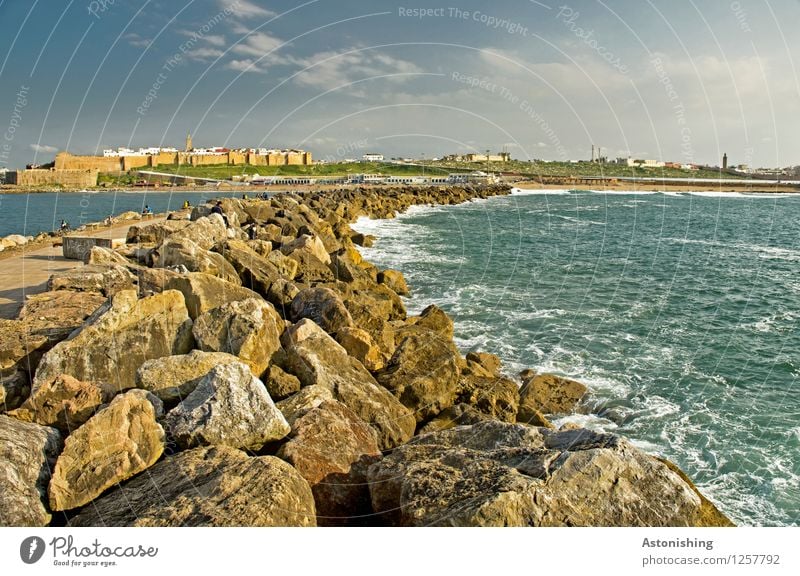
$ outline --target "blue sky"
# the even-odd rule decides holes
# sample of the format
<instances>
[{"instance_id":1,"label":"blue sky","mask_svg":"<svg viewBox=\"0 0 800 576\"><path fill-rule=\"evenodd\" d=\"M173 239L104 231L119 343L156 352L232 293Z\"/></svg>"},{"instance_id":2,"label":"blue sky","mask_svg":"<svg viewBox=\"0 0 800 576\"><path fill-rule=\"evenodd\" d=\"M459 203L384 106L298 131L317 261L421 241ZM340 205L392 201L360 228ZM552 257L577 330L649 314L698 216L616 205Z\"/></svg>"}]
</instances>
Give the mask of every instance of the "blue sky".
<instances>
[{"instance_id":1,"label":"blue sky","mask_svg":"<svg viewBox=\"0 0 800 576\"><path fill-rule=\"evenodd\" d=\"M593 143L610 157L627 156L713 164L727 151L733 165L780 166L800 164L800 39L793 28L800 19L800 2L795 0L715 2L672 0L534 2L527 0L398 3L385 1L143 0L0 0L0 167L51 161L57 149L90 154L108 147L158 145L182 147L187 131L193 134L195 145L301 147L330 160L378 151L389 156L435 156L458 152L508 149L515 158L571 159L588 158Z\"/></svg>"}]
</instances>

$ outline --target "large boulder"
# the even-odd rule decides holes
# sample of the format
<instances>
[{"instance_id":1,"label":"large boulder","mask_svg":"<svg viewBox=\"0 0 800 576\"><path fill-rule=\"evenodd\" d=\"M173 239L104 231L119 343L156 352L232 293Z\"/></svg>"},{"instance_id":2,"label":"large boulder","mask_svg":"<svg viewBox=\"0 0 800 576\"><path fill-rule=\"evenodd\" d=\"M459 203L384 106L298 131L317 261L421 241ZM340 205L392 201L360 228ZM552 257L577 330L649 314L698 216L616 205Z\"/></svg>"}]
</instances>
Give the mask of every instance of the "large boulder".
<instances>
[{"instance_id":1,"label":"large boulder","mask_svg":"<svg viewBox=\"0 0 800 576\"><path fill-rule=\"evenodd\" d=\"M281 250L284 254L289 255L299 251L303 251L313 255L321 262L326 265L330 263L330 257L322 241L316 236L303 234L294 240L281 246Z\"/></svg>"},{"instance_id":2,"label":"large boulder","mask_svg":"<svg viewBox=\"0 0 800 576\"><path fill-rule=\"evenodd\" d=\"M264 376L264 383L272 399L277 401L282 400L300 391L301 387L301 383L297 377L286 372L276 364L271 364Z\"/></svg>"},{"instance_id":3,"label":"large boulder","mask_svg":"<svg viewBox=\"0 0 800 576\"><path fill-rule=\"evenodd\" d=\"M225 303L244 300L250 298L259 298L258 294L238 284L233 284L225 280L211 275L197 272L199 273L190 273L173 277L167 280L165 289L172 289L180 291L184 296L190 318L195 319L202 314Z\"/></svg>"},{"instance_id":4,"label":"large boulder","mask_svg":"<svg viewBox=\"0 0 800 576\"><path fill-rule=\"evenodd\" d=\"M61 436L55 429L21 421L0 414L0 526L46 526L52 519L46 503L46 492L52 469L61 448Z\"/></svg>"},{"instance_id":5,"label":"large boulder","mask_svg":"<svg viewBox=\"0 0 800 576\"><path fill-rule=\"evenodd\" d=\"M335 336L338 343L343 346L350 356L352 356L358 360L371 372L375 372L384 367L385 363L384 357L380 349L373 341L371 335L367 331L354 327L344 327L337 331Z\"/></svg>"},{"instance_id":6,"label":"large boulder","mask_svg":"<svg viewBox=\"0 0 800 576\"><path fill-rule=\"evenodd\" d=\"M445 312L435 305L430 305L422 311L419 316L408 318L407 323L409 327L404 330L398 330L396 336L398 340L406 337L409 333L413 333L421 329L436 332L443 340L452 341L454 336L454 328L453 321L449 318Z\"/></svg>"},{"instance_id":7,"label":"large boulder","mask_svg":"<svg viewBox=\"0 0 800 576\"><path fill-rule=\"evenodd\" d=\"M132 390L114 398L110 404L100 410L82 426L67 437L64 447L57 461L49 487L50 509L57 511L74 509L92 501L110 487L129 478L150 467L160 458L165 446L164 430L156 420L162 413L161 401L144 390Z\"/></svg>"},{"instance_id":8,"label":"large boulder","mask_svg":"<svg viewBox=\"0 0 800 576\"><path fill-rule=\"evenodd\" d=\"M314 254L306 250L295 250L287 256L298 263L298 269L295 278L296 282L312 285L319 283L324 283L333 282L335 278L333 273L328 266Z\"/></svg>"},{"instance_id":9,"label":"large boulder","mask_svg":"<svg viewBox=\"0 0 800 576\"><path fill-rule=\"evenodd\" d=\"M275 266L280 275L289 280L293 280L296 276L298 271L299 265L297 261L288 257L278 250L273 250L265 256L268 261Z\"/></svg>"},{"instance_id":10,"label":"large boulder","mask_svg":"<svg viewBox=\"0 0 800 576\"><path fill-rule=\"evenodd\" d=\"M176 407L166 415L164 422L170 436L183 448L190 448L202 445L220 445L257 451L265 444L285 437L291 429L280 411L276 408L263 383L253 375L245 364L238 362L215 367L203 377L192 392Z\"/></svg>"},{"instance_id":11,"label":"large boulder","mask_svg":"<svg viewBox=\"0 0 800 576\"><path fill-rule=\"evenodd\" d=\"M342 329L353 326L353 320L339 295L330 288L318 287L301 290L293 300L291 304L291 319L296 322L304 318L312 320L324 330L330 334L334 335Z\"/></svg>"},{"instance_id":12,"label":"large boulder","mask_svg":"<svg viewBox=\"0 0 800 576\"><path fill-rule=\"evenodd\" d=\"M159 222L140 225L134 225L129 228L127 233L126 240L126 244L160 244L170 235L191 225L188 220L166 220Z\"/></svg>"},{"instance_id":13,"label":"large boulder","mask_svg":"<svg viewBox=\"0 0 800 576\"><path fill-rule=\"evenodd\" d=\"M30 393L30 382L43 354L82 325L85 320L106 301L106 297L94 292L76 292L63 290L43 293L29 296L20 312L17 320L0 320L0 407L5 410L10 410L19 406Z\"/></svg>"},{"instance_id":14,"label":"large boulder","mask_svg":"<svg viewBox=\"0 0 800 576\"><path fill-rule=\"evenodd\" d=\"M308 482L314 495L317 513L317 524L321 526L355 524L362 523L372 510L366 482L366 471L369 465L378 460L381 454L377 444L375 431L341 403L328 401L309 411L295 422L292 428L292 438L278 451L278 456L293 465Z\"/></svg>"},{"instance_id":15,"label":"large boulder","mask_svg":"<svg viewBox=\"0 0 800 576\"><path fill-rule=\"evenodd\" d=\"M330 388L322 385L312 385L304 387L298 392L276 403L276 407L280 410L290 425L293 425L295 421L309 411L327 401L334 401L333 393Z\"/></svg>"},{"instance_id":16,"label":"large boulder","mask_svg":"<svg viewBox=\"0 0 800 576\"><path fill-rule=\"evenodd\" d=\"M100 406L111 400L113 392L106 387L89 382L82 382L68 375L59 375L52 380L44 383L17 409L8 414L20 420L56 428L67 435L87 421Z\"/></svg>"},{"instance_id":17,"label":"large boulder","mask_svg":"<svg viewBox=\"0 0 800 576\"><path fill-rule=\"evenodd\" d=\"M157 250L156 264L160 267L171 267L182 266L190 272L198 272L218 277L232 284L242 284L239 276L234 268L222 255L208 250L196 244L189 239L185 238L177 239L170 236Z\"/></svg>"},{"instance_id":18,"label":"large boulder","mask_svg":"<svg viewBox=\"0 0 800 576\"><path fill-rule=\"evenodd\" d=\"M271 304L259 298L251 298L246 300L231 302L211 310L198 317L194 323L193 332L197 345L201 350L209 352L225 352L237 356L249 366L255 376L260 377L268 367L272 356L281 346L279 338L284 326L283 321Z\"/></svg>"},{"instance_id":19,"label":"large boulder","mask_svg":"<svg viewBox=\"0 0 800 576\"><path fill-rule=\"evenodd\" d=\"M580 429L560 432L491 420L469 426L462 426L418 437L370 467L368 476L373 507L392 525L447 526L699 526L705 523L701 499L681 477L660 461L641 452L620 438Z\"/></svg>"},{"instance_id":20,"label":"large boulder","mask_svg":"<svg viewBox=\"0 0 800 576\"><path fill-rule=\"evenodd\" d=\"M156 527L196 526L213 527L236 526L248 527L273 526L315 526L314 497L305 479L289 464L273 456L249 457L244 452L226 447L202 447L179 453L166 458L141 475L94 502L69 521L71 526L101 527L144 526Z\"/></svg>"},{"instance_id":21,"label":"large boulder","mask_svg":"<svg viewBox=\"0 0 800 576\"><path fill-rule=\"evenodd\" d=\"M168 240L188 240L204 250L209 250L219 242L224 241L227 237L227 228L223 219L219 214L211 214L192 221L190 225L183 227L169 236Z\"/></svg>"},{"instance_id":22,"label":"large boulder","mask_svg":"<svg viewBox=\"0 0 800 576\"><path fill-rule=\"evenodd\" d=\"M458 402L472 406L481 412L492 418L511 423L516 422L519 405L519 389L517 384L509 378L489 376L490 377L471 375L462 375L459 381L459 389Z\"/></svg>"},{"instance_id":23,"label":"large boulder","mask_svg":"<svg viewBox=\"0 0 800 576\"><path fill-rule=\"evenodd\" d=\"M526 381L520 390L520 409L524 409L526 415L534 410L547 414L559 414L572 412L580 401L586 394L588 390L586 386L579 382L551 374L539 374Z\"/></svg>"},{"instance_id":24,"label":"large boulder","mask_svg":"<svg viewBox=\"0 0 800 576\"><path fill-rule=\"evenodd\" d=\"M118 391L135 387L135 373L139 366L147 360L177 354L183 354L192 349L193 341L191 330L192 323L180 292L171 290L139 300L135 290L118 292L108 308L101 307L80 330L72 334L70 338L58 344L45 354L36 370L33 389L61 374L68 374L82 381L112 384Z\"/></svg>"},{"instance_id":25,"label":"large boulder","mask_svg":"<svg viewBox=\"0 0 800 576\"><path fill-rule=\"evenodd\" d=\"M135 381L136 387L151 392L161 400L166 406L173 406L187 397L196 387L200 380L210 372L214 367L240 362L239 358L230 354L219 352L205 352L198 350L193 350L187 354L168 356L144 362L137 371Z\"/></svg>"},{"instance_id":26,"label":"large boulder","mask_svg":"<svg viewBox=\"0 0 800 576\"><path fill-rule=\"evenodd\" d=\"M287 355L287 368L296 375L304 386L319 385L330 389L335 399L344 404L377 431L379 447L383 450L390 449L405 442L413 435L416 423L412 414L388 391L380 386L359 361L352 357L324 331L311 320L304 319L287 330L284 339Z\"/></svg>"},{"instance_id":27,"label":"large boulder","mask_svg":"<svg viewBox=\"0 0 800 576\"><path fill-rule=\"evenodd\" d=\"M395 395L403 405L412 410L417 421L421 422L434 416L446 408L454 404L458 390L460 356L454 344L434 332L423 330L409 335L400 344L386 367L376 374L377 381Z\"/></svg>"},{"instance_id":28,"label":"large boulder","mask_svg":"<svg viewBox=\"0 0 800 576\"><path fill-rule=\"evenodd\" d=\"M299 290L291 280L281 275L280 271L272 262L255 252L245 241L229 240L217 248L220 252L232 265L240 277L242 284L261 295L278 309L282 310L288 307Z\"/></svg>"},{"instance_id":29,"label":"large boulder","mask_svg":"<svg viewBox=\"0 0 800 576\"><path fill-rule=\"evenodd\" d=\"M404 277L402 273L396 270L387 269L379 273L377 278L378 282L385 285L401 296L407 296L410 292Z\"/></svg>"},{"instance_id":30,"label":"large boulder","mask_svg":"<svg viewBox=\"0 0 800 576\"><path fill-rule=\"evenodd\" d=\"M48 291L66 290L78 292L90 292L101 293L109 298L123 290L133 289L135 277L127 268L118 264L110 264L108 265L85 265L81 267L57 272L51 276L48 282Z\"/></svg>"}]
</instances>

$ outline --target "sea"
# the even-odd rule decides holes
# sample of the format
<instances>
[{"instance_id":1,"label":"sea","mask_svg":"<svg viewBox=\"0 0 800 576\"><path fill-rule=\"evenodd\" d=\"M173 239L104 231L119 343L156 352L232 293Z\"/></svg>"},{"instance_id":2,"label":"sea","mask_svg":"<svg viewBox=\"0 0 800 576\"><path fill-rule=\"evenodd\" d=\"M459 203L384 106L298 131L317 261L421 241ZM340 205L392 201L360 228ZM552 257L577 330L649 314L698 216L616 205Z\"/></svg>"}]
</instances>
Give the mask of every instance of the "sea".
<instances>
[{"instance_id":1,"label":"sea","mask_svg":"<svg viewBox=\"0 0 800 576\"><path fill-rule=\"evenodd\" d=\"M402 270L413 292L405 303L412 314L435 302L454 319L456 339L461 351L486 351L500 355L510 376L527 367L584 381L591 391L576 413L554 423L576 422L590 428L622 435L643 451L671 459L689 474L700 490L737 524L752 526L788 526L800 523L800 218L800 195L780 194L536 191L514 191L513 195L452 206L417 206L391 220L360 219L353 228L378 237L373 247L363 249L364 256L378 266Z\"/></svg>"},{"instance_id":2,"label":"sea","mask_svg":"<svg viewBox=\"0 0 800 576\"><path fill-rule=\"evenodd\" d=\"M34 236L40 233L58 230L62 219L66 220L73 229L85 224L102 221L110 215L117 215L127 211L141 212L147 205L156 214L180 209L186 199L194 206L214 198L229 197L239 197L243 192L210 190L200 191L143 191L113 192L96 191L74 192L50 192L23 194L0 194L0 237L15 234Z\"/></svg>"}]
</instances>

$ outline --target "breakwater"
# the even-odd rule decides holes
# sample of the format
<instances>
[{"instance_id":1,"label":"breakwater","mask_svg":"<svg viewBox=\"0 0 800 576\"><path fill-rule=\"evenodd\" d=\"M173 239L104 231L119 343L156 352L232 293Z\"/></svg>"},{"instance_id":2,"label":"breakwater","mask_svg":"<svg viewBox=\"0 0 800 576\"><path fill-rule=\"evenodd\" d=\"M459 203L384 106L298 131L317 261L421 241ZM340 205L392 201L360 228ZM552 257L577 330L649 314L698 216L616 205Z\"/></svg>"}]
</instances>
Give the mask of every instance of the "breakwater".
<instances>
[{"instance_id":1,"label":"breakwater","mask_svg":"<svg viewBox=\"0 0 800 576\"><path fill-rule=\"evenodd\" d=\"M0 492L0 518L4 524L135 525L563 525L729 525L729 521L670 464L643 453L619 436L552 424L554 417L571 413L588 391L581 382L530 370L510 375L497 357L477 350L463 357L454 343L453 321L435 304L409 316L401 297L410 291L401 272L375 267L357 249L374 241L349 227L358 217L390 218L414 205L455 204L507 194L509 187L398 188L281 195L266 201L222 200L222 214L212 214L209 205L195 208L191 221L168 221L130 228L125 248L92 250L83 269L54 275L45 294L28 301L18 319L2 324L4 416L0 416L0 434L17 449L3 463L13 484Z\"/></svg>"}]
</instances>

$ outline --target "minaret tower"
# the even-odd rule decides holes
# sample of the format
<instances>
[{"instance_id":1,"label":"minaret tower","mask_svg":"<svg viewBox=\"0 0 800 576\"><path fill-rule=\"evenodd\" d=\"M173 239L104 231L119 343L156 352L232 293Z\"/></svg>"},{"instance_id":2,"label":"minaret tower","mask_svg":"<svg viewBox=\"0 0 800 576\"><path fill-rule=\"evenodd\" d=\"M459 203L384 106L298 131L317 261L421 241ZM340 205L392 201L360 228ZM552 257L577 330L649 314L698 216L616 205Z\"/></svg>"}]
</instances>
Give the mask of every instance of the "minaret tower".
<instances>
[{"instance_id":1,"label":"minaret tower","mask_svg":"<svg viewBox=\"0 0 800 576\"><path fill-rule=\"evenodd\" d=\"M189 152L193 149L192 138L190 133L187 133L186 142L186 146L185 151Z\"/></svg>"}]
</instances>

